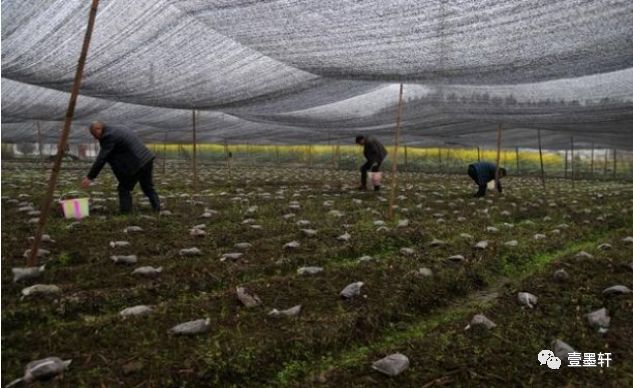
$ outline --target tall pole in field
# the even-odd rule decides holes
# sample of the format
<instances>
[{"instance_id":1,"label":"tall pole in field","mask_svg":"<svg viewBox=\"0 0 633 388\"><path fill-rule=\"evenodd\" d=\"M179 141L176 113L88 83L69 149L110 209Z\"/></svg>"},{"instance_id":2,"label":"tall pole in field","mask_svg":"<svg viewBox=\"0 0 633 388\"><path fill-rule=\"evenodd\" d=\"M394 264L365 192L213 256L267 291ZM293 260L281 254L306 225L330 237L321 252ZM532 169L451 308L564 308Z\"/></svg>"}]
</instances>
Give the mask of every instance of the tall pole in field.
<instances>
[{"instance_id":1,"label":"tall pole in field","mask_svg":"<svg viewBox=\"0 0 633 388\"><path fill-rule=\"evenodd\" d=\"M196 112L194 108L192 111L192 132L193 152L192 156L193 174L193 188L194 194L197 193L198 186L197 163L197 151L196 116Z\"/></svg>"},{"instance_id":2,"label":"tall pole in field","mask_svg":"<svg viewBox=\"0 0 633 388\"><path fill-rule=\"evenodd\" d=\"M58 151L55 157L54 163L49 180L46 194L42 203L40 216L38 225L27 261L27 266L32 266L36 265L39 248L50 210L53 199L53 195L60 171L65 148L67 143L74 114L75 108L87 55L90 41L94 26L98 5L98 0L92 0L88 22L80 55L78 62L65 118L64 124L57 147Z\"/></svg>"},{"instance_id":3,"label":"tall pole in field","mask_svg":"<svg viewBox=\"0 0 633 388\"><path fill-rule=\"evenodd\" d=\"M594 174L594 152L595 146L594 148L594 144L592 141L591 156L591 178L593 178Z\"/></svg>"},{"instance_id":4,"label":"tall pole in field","mask_svg":"<svg viewBox=\"0 0 633 388\"><path fill-rule=\"evenodd\" d=\"M478 162L481 162L480 148L481 147L477 146L477 156Z\"/></svg>"},{"instance_id":5,"label":"tall pole in field","mask_svg":"<svg viewBox=\"0 0 633 388\"><path fill-rule=\"evenodd\" d=\"M400 129L401 117L403 101L403 83L400 83L398 107L396 119L395 138L394 152L394 156L392 166L392 178L391 193L389 202L388 217L392 221L394 217L394 209L397 186L397 173L398 155L400 136Z\"/></svg>"},{"instance_id":6,"label":"tall pole in field","mask_svg":"<svg viewBox=\"0 0 633 388\"><path fill-rule=\"evenodd\" d=\"M576 187L575 186L575 176L574 162L574 143L573 138L572 136L570 140L571 154L571 172L572 188Z\"/></svg>"},{"instance_id":7,"label":"tall pole in field","mask_svg":"<svg viewBox=\"0 0 633 388\"><path fill-rule=\"evenodd\" d=\"M565 153L564 168L564 178L567 179L568 175L568 149L565 149Z\"/></svg>"},{"instance_id":8,"label":"tall pole in field","mask_svg":"<svg viewBox=\"0 0 633 388\"><path fill-rule=\"evenodd\" d=\"M519 152L519 146L515 147L516 164L516 168L517 174L518 176L520 173L520 169Z\"/></svg>"},{"instance_id":9,"label":"tall pole in field","mask_svg":"<svg viewBox=\"0 0 633 388\"><path fill-rule=\"evenodd\" d=\"M616 177L617 169L617 156L616 149L613 149L613 179L617 178Z\"/></svg>"},{"instance_id":10,"label":"tall pole in field","mask_svg":"<svg viewBox=\"0 0 633 388\"><path fill-rule=\"evenodd\" d=\"M605 177L607 173L608 159L608 149L605 148L604 151L604 159L603 170L603 174Z\"/></svg>"},{"instance_id":11,"label":"tall pole in field","mask_svg":"<svg viewBox=\"0 0 633 388\"><path fill-rule=\"evenodd\" d=\"M165 172L166 165L167 151L167 137L168 131L165 131L164 137L163 150L162 170L162 173L164 176Z\"/></svg>"},{"instance_id":12,"label":"tall pole in field","mask_svg":"<svg viewBox=\"0 0 633 388\"><path fill-rule=\"evenodd\" d=\"M545 189L545 180L544 167L542 150L541 137L541 133L540 129L537 130L538 140L539 154L540 162L541 174L541 178L543 189L544 191Z\"/></svg>"},{"instance_id":13,"label":"tall pole in field","mask_svg":"<svg viewBox=\"0 0 633 388\"><path fill-rule=\"evenodd\" d=\"M405 171L409 172L408 165L408 151L406 143L404 146L404 167Z\"/></svg>"},{"instance_id":14,"label":"tall pole in field","mask_svg":"<svg viewBox=\"0 0 633 388\"><path fill-rule=\"evenodd\" d=\"M36 121L37 131L37 136L38 146L40 161L44 162L43 161L43 148L41 132L40 123L39 121Z\"/></svg>"},{"instance_id":15,"label":"tall pole in field","mask_svg":"<svg viewBox=\"0 0 633 388\"><path fill-rule=\"evenodd\" d=\"M497 130L497 151L496 162L495 179L495 183L498 183L499 177L499 167L501 152L501 123L499 123Z\"/></svg>"}]
</instances>

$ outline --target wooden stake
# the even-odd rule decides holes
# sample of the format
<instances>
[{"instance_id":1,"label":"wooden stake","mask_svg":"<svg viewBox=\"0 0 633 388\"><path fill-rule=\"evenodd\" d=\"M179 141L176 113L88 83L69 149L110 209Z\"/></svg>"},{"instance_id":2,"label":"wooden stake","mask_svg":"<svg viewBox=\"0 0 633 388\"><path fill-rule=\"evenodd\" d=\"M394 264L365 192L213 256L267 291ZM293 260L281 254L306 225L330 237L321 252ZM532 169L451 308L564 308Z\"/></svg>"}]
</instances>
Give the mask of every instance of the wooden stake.
<instances>
[{"instance_id":1,"label":"wooden stake","mask_svg":"<svg viewBox=\"0 0 633 388\"><path fill-rule=\"evenodd\" d=\"M27 260L27 266L35 266L37 263L37 255L50 210L53 199L53 195L60 171L64 153L63 151L67 143L74 114L75 108L87 55L90 41L94 26L99 0L92 0L87 26L81 51L76 70L70 97L63 128L58 144L58 150L51 173L48 184L48 188L41 206L41 212L37 230L32 244L30 254Z\"/></svg>"},{"instance_id":2,"label":"wooden stake","mask_svg":"<svg viewBox=\"0 0 633 388\"><path fill-rule=\"evenodd\" d=\"M481 162L480 149L479 145L478 147L477 145L477 154L478 162Z\"/></svg>"},{"instance_id":3,"label":"wooden stake","mask_svg":"<svg viewBox=\"0 0 633 388\"><path fill-rule=\"evenodd\" d=\"M163 147L163 153L162 168L162 172L163 176L165 174L166 162L167 154L166 150L167 146L167 136L168 132L166 131L165 131Z\"/></svg>"},{"instance_id":4,"label":"wooden stake","mask_svg":"<svg viewBox=\"0 0 633 388\"><path fill-rule=\"evenodd\" d=\"M192 111L192 138L193 144L192 159L193 181L193 190L194 194L197 193L198 186L197 163L197 154L196 121L196 112L194 108Z\"/></svg>"},{"instance_id":5,"label":"wooden stake","mask_svg":"<svg viewBox=\"0 0 633 388\"><path fill-rule=\"evenodd\" d=\"M312 149L312 145L310 144L308 150L309 162L309 166L311 169L313 162Z\"/></svg>"},{"instance_id":6,"label":"wooden stake","mask_svg":"<svg viewBox=\"0 0 633 388\"><path fill-rule=\"evenodd\" d=\"M605 175L605 177L607 173L608 159L608 149L605 148L604 153L604 158L603 171L603 175Z\"/></svg>"},{"instance_id":7,"label":"wooden stake","mask_svg":"<svg viewBox=\"0 0 633 388\"><path fill-rule=\"evenodd\" d=\"M565 153L564 168L564 178L567 179L568 177L568 149L565 149Z\"/></svg>"},{"instance_id":8,"label":"wooden stake","mask_svg":"<svg viewBox=\"0 0 633 388\"><path fill-rule=\"evenodd\" d=\"M404 146L404 168L408 173L408 148L406 144Z\"/></svg>"},{"instance_id":9,"label":"wooden stake","mask_svg":"<svg viewBox=\"0 0 633 388\"><path fill-rule=\"evenodd\" d=\"M43 147L41 133L40 122L38 121L36 121L37 131L37 138L38 146L40 161L43 161Z\"/></svg>"},{"instance_id":10,"label":"wooden stake","mask_svg":"<svg viewBox=\"0 0 633 388\"><path fill-rule=\"evenodd\" d=\"M397 188L397 182L398 174L397 176L398 153L400 137L400 126L402 109L403 101L403 83L400 83L398 107L396 120L394 152L392 166L392 175L391 194L389 202L388 216L389 220L394 220L394 212L395 200Z\"/></svg>"},{"instance_id":11,"label":"wooden stake","mask_svg":"<svg viewBox=\"0 0 633 388\"><path fill-rule=\"evenodd\" d=\"M594 144L592 141L591 156L591 178L593 178L594 174Z\"/></svg>"},{"instance_id":12,"label":"wooden stake","mask_svg":"<svg viewBox=\"0 0 633 388\"><path fill-rule=\"evenodd\" d=\"M520 169L519 152L519 146L515 147L516 162L516 166L517 174L518 176L520 173Z\"/></svg>"},{"instance_id":13,"label":"wooden stake","mask_svg":"<svg viewBox=\"0 0 633 388\"><path fill-rule=\"evenodd\" d=\"M438 147L438 158L439 168L438 166L439 171L441 171L443 170L442 161L442 157L441 148Z\"/></svg>"},{"instance_id":14,"label":"wooden stake","mask_svg":"<svg viewBox=\"0 0 633 388\"><path fill-rule=\"evenodd\" d=\"M617 178L616 177L617 169L617 156L616 149L613 149L613 179Z\"/></svg>"},{"instance_id":15,"label":"wooden stake","mask_svg":"<svg viewBox=\"0 0 633 388\"><path fill-rule=\"evenodd\" d=\"M537 131L538 138L539 154L540 160L541 174L541 178L543 189L544 191L545 189L545 180L544 167L542 150L541 137L541 133L539 128Z\"/></svg>"},{"instance_id":16,"label":"wooden stake","mask_svg":"<svg viewBox=\"0 0 633 388\"><path fill-rule=\"evenodd\" d=\"M576 187L575 186L574 167L574 146L573 137L570 138L571 156L571 162L570 160L571 166L571 172L572 188Z\"/></svg>"},{"instance_id":17,"label":"wooden stake","mask_svg":"<svg viewBox=\"0 0 633 388\"><path fill-rule=\"evenodd\" d=\"M499 178L499 166L501 154L501 122L498 126L497 131L497 148L496 165L495 178L495 182L497 185Z\"/></svg>"}]
</instances>

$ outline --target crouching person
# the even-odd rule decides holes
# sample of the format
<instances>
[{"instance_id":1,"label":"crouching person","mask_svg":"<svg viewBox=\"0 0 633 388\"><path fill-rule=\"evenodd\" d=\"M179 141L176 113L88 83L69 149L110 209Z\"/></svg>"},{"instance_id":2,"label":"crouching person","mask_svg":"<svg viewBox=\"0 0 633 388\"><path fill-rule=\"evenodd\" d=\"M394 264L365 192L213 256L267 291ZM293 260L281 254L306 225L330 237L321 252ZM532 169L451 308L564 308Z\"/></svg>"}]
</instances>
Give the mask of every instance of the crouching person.
<instances>
[{"instance_id":1,"label":"crouching person","mask_svg":"<svg viewBox=\"0 0 633 388\"><path fill-rule=\"evenodd\" d=\"M485 196L488 182L495 180L495 186L499 193L502 193L502 188L500 179L506 176L507 172L505 168L499 168L498 180L496 177L497 166L493 163L487 162L479 162L468 165L468 174L478 186L478 192L473 196L478 197Z\"/></svg>"},{"instance_id":2,"label":"crouching person","mask_svg":"<svg viewBox=\"0 0 633 388\"><path fill-rule=\"evenodd\" d=\"M118 189L120 212L125 214L132 211L132 197L131 192L138 181L143 192L148 198L154 211L160 211L160 201L158 195L155 191L152 179L154 155L143 143L136 134L128 130L107 126L101 122L95 120L89 128L93 137L100 142L100 151L87 176L82 180L81 187L88 188L91 183L99 174L104 165L108 163L119 183Z\"/></svg>"}]
</instances>

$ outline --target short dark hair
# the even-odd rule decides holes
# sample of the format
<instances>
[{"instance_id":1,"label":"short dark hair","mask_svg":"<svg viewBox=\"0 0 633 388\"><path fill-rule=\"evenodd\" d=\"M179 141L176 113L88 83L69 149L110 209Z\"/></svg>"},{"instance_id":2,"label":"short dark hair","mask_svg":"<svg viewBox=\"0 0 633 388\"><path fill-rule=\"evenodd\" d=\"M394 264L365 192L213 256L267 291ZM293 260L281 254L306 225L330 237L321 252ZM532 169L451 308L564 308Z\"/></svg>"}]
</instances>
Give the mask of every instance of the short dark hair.
<instances>
[{"instance_id":1,"label":"short dark hair","mask_svg":"<svg viewBox=\"0 0 633 388\"><path fill-rule=\"evenodd\" d=\"M363 135L357 135L355 139L356 144L359 144L361 141L362 140L365 138Z\"/></svg>"},{"instance_id":2,"label":"short dark hair","mask_svg":"<svg viewBox=\"0 0 633 388\"><path fill-rule=\"evenodd\" d=\"M507 170L505 168L501 167L500 169L499 167L499 172L500 176L507 176Z\"/></svg>"}]
</instances>

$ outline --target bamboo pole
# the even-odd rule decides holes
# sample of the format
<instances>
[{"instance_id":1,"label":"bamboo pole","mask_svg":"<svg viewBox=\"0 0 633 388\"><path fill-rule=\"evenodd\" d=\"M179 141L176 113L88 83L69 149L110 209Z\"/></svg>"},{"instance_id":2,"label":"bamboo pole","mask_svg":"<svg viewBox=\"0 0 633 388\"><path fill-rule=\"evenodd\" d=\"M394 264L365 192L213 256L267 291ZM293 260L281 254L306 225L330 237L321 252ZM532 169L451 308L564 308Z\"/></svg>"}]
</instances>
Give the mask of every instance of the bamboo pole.
<instances>
[{"instance_id":1,"label":"bamboo pole","mask_svg":"<svg viewBox=\"0 0 633 388\"><path fill-rule=\"evenodd\" d=\"M167 136L168 132L166 130L164 135L163 152L162 168L162 172L163 176L165 174L166 166L167 150L166 152L167 144Z\"/></svg>"},{"instance_id":2,"label":"bamboo pole","mask_svg":"<svg viewBox=\"0 0 633 388\"><path fill-rule=\"evenodd\" d=\"M501 132L502 128L501 127L501 122L498 126L497 131L497 152L496 161L495 180L495 184L498 184L499 176L499 166L501 154Z\"/></svg>"},{"instance_id":3,"label":"bamboo pole","mask_svg":"<svg viewBox=\"0 0 633 388\"><path fill-rule=\"evenodd\" d=\"M193 191L196 195L198 188L197 162L197 144L196 121L196 111L194 108L192 111L192 140L193 144L192 157L193 183Z\"/></svg>"},{"instance_id":4,"label":"bamboo pole","mask_svg":"<svg viewBox=\"0 0 633 388\"><path fill-rule=\"evenodd\" d=\"M312 144L310 144L308 149L309 163L309 167L312 168L313 162L312 148Z\"/></svg>"},{"instance_id":5,"label":"bamboo pole","mask_svg":"<svg viewBox=\"0 0 633 388\"><path fill-rule=\"evenodd\" d=\"M617 178L616 177L617 169L617 154L616 149L613 149L613 179Z\"/></svg>"},{"instance_id":6,"label":"bamboo pole","mask_svg":"<svg viewBox=\"0 0 633 388\"><path fill-rule=\"evenodd\" d=\"M571 155L571 162L570 160L571 168L571 172L572 188L576 187L575 186L575 180L574 161L574 146L573 135L570 139Z\"/></svg>"},{"instance_id":7,"label":"bamboo pole","mask_svg":"<svg viewBox=\"0 0 633 388\"><path fill-rule=\"evenodd\" d=\"M594 152L595 146L594 148L594 144L592 141L591 156L591 178L593 178L594 174Z\"/></svg>"},{"instance_id":8,"label":"bamboo pole","mask_svg":"<svg viewBox=\"0 0 633 388\"><path fill-rule=\"evenodd\" d=\"M87 26L76 70L70 97L63 128L58 144L58 151L55 158L48 184L48 188L41 206L41 212L37 230L32 244L30 254L27 260L27 266L34 266L37 262L37 256L42 237L47 221L53 199L53 195L60 171L64 153L63 151L67 143L73 118L78 95L91 37L94 27L99 0L92 0Z\"/></svg>"},{"instance_id":9,"label":"bamboo pole","mask_svg":"<svg viewBox=\"0 0 633 388\"><path fill-rule=\"evenodd\" d=\"M520 173L520 169L519 152L519 146L515 147L516 164L516 168L517 174L518 176Z\"/></svg>"},{"instance_id":10,"label":"bamboo pole","mask_svg":"<svg viewBox=\"0 0 633 388\"><path fill-rule=\"evenodd\" d=\"M40 123L39 121L36 121L37 131L37 138L38 146L40 161L43 161L43 151L42 146L43 148L41 132Z\"/></svg>"},{"instance_id":11,"label":"bamboo pole","mask_svg":"<svg viewBox=\"0 0 633 388\"><path fill-rule=\"evenodd\" d=\"M408 148L406 144L404 146L404 168L408 173Z\"/></svg>"},{"instance_id":12,"label":"bamboo pole","mask_svg":"<svg viewBox=\"0 0 633 388\"><path fill-rule=\"evenodd\" d=\"M395 138L394 152L393 159L392 168L392 172L391 193L389 203L388 216L389 220L394 220L394 212L395 200L397 188L397 181L398 177L397 173L398 155L400 136L400 126L402 109L403 101L403 85L404 84L400 83L399 96L398 107L396 119Z\"/></svg>"},{"instance_id":13,"label":"bamboo pole","mask_svg":"<svg viewBox=\"0 0 633 388\"><path fill-rule=\"evenodd\" d=\"M442 156L441 149L442 148L438 147L438 161L439 165L438 170L441 172L443 169L442 160Z\"/></svg>"},{"instance_id":14,"label":"bamboo pole","mask_svg":"<svg viewBox=\"0 0 633 388\"><path fill-rule=\"evenodd\" d=\"M567 179L568 177L568 149L565 149L565 153L564 168L564 178Z\"/></svg>"},{"instance_id":15,"label":"bamboo pole","mask_svg":"<svg viewBox=\"0 0 633 388\"><path fill-rule=\"evenodd\" d=\"M605 148L604 151L604 159L603 170L603 174L605 177L607 173L608 159L608 149Z\"/></svg>"},{"instance_id":16,"label":"bamboo pole","mask_svg":"<svg viewBox=\"0 0 633 388\"><path fill-rule=\"evenodd\" d=\"M478 162L481 162L480 149L479 145L478 147L477 145L477 156Z\"/></svg>"},{"instance_id":17,"label":"bamboo pole","mask_svg":"<svg viewBox=\"0 0 633 388\"><path fill-rule=\"evenodd\" d=\"M543 189L544 191L545 189L545 180L544 167L542 149L541 138L541 134L540 129L537 130L538 140L539 154L540 160L541 174L541 178Z\"/></svg>"}]
</instances>

